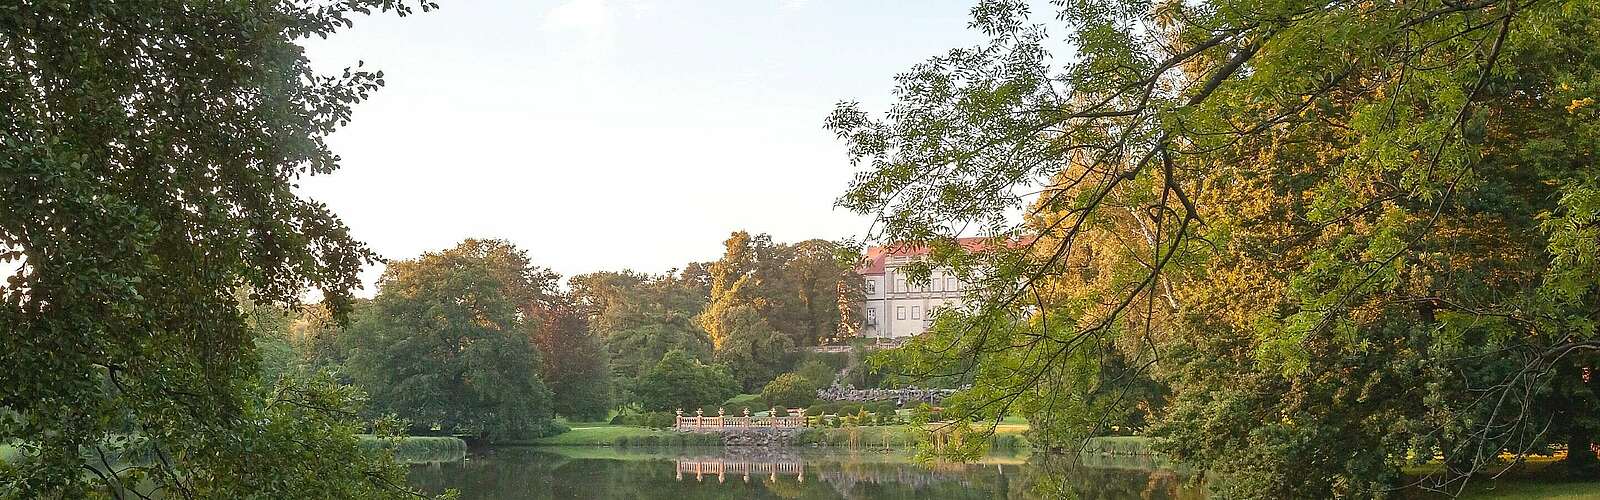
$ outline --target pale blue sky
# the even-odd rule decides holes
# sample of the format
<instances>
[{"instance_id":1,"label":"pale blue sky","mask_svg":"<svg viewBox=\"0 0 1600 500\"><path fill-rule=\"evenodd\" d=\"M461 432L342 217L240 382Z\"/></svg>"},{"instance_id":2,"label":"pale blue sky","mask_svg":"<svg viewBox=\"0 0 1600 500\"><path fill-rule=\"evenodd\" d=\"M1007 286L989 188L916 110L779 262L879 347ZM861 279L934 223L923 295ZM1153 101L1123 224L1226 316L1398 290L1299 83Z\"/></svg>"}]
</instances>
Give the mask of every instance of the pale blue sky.
<instances>
[{"instance_id":1,"label":"pale blue sky","mask_svg":"<svg viewBox=\"0 0 1600 500\"><path fill-rule=\"evenodd\" d=\"M356 27L328 39L305 42L314 65L329 73L361 60L384 71L388 86L357 107L353 123L330 138L333 149L344 158L342 171L304 182L302 193L327 203L352 227L354 235L388 258L407 258L472 236L505 238L528 250L536 263L566 275L624 268L653 272L718 257L726 234L737 229L772 233L780 242L862 234L868 220L831 207L853 174L842 145L820 125L837 100L856 98L875 111L887 106L893 75L931 56L980 41L981 35L966 28L971 0L894 2L769 0L708 2L628 0L446 0L439 11L403 18L384 16L357 19ZM369 284L380 269L366 273Z\"/></svg>"}]
</instances>

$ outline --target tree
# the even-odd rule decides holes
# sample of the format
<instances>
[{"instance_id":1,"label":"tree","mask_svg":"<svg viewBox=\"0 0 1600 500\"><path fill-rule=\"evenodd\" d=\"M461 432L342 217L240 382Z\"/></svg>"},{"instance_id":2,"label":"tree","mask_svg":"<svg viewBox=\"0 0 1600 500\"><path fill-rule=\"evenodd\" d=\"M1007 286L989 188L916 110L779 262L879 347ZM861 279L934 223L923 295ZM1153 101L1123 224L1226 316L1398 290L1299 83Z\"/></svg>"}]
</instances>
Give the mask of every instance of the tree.
<instances>
[{"instance_id":1,"label":"tree","mask_svg":"<svg viewBox=\"0 0 1600 500\"><path fill-rule=\"evenodd\" d=\"M431 1L359 0L347 2L272 2L243 8L233 3L159 2L114 5L67 2L11 2L0 13L0 179L0 259L9 273L0 292L0 365L0 441L18 444L30 459L0 472L0 489L23 498L79 498L93 488L119 492L124 482L140 482L171 497L361 498L383 496L402 486L402 469L356 447L346 413L357 399L319 385L295 383L279 393L258 385L256 344L233 293L247 283L256 302L295 305L302 290L315 286L337 312L345 309L360 266L374 257L324 205L295 195L297 178L335 171L338 160L323 139L351 118L351 107L383 84L382 73L356 68L332 76L313 71L296 40L348 27L355 13L428 11ZM162 458L113 471L88 468L100 451L115 453L130 446L147 446ZM271 464L259 460L270 449Z\"/></svg>"},{"instance_id":2,"label":"tree","mask_svg":"<svg viewBox=\"0 0 1600 500\"><path fill-rule=\"evenodd\" d=\"M568 298L561 297L550 301L537 311L537 322L529 326L533 329L533 341L542 355L541 377L553 392L552 405L555 413L576 420L594 421L604 419L611 407L611 374L606 353L596 337L589 330L585 318Z\"/></svg>"},{"instance_id":3,"label":"tree","mask_svg":"<svg viewBox=\"0 0 1600 500\"><path fill-rule=\"evenodd\" d=\"M909 372L980 371L958 410L995 418L1018 405L1049 415L1090 415L1092 410L1050 407L1047 402L1111 391L1102 402L1167 400L1150 414L1174 457L1228 477L1225 495L1283 497L1377 496L1397 485L1400 465L1443 453L1448 466L1433 485L1457 488L1502 452L1527 453L1544 447L1541 397L1576 382L1568 363L1593 363L1579 353L1596 349L1595 200L1597 131L1593 99L1600 54L1589 41L1600 27L1594 4L1504 0L1464 4L1446 1L1333 4L1305 2L1060 2L1056 17L1075 53L1066 64L1053 63L1045 25L1032 23L1026 2L992 0L973 8L974 25L991 38L980 47L952 51L899 76L899 101L881 121L844 102L828 120L858 162L868 165L839 204L878 217L874 239L931 246L928 263L976 275L979 309L886 360ZM1167 387L1171 397L1123 398L1124 381L1149 378ZM1002 243L978 253L962 252L953 238L970 227ZM1057 438L1096 430L1085 420L1062 429ZM1545 404L1592 405L1569 391ZM1569 437L1580 442L1587 425L1575 418Z\"/></svg>"},{"instance_id":4,"label":"tree","mask_svg":"<svg viewBox=\"0 0 1600 500\"><path fill-rule=\"evenodd\" d=\"M611 368L618 379L632 380L651 368L670 350L682 350L699 360L710 360L711 346L704 332L693 318L705 307L705 295L695 283L671 274L653 276L625 271L618 272L600 272L575 276L569 281L574 299L587 315L592 329L609 354Z\"/></svg>"},{"instance_id":5,"label":"tree","mask_svg":"<svg viewBox=\"0 0 1600 500\"><path fill-rule=\"evenodd\" d=\"M738 388L731 375L722 367L704 364L694 359L682 350L673 350L666 353L656 365L640 377L634 390L645 410L654 411L669 411L707 408L719 404L738 393Z\"/></svg>"},{"instance_id":6,"label":"tree","mask_svg":"<svg viewBox=\"0 0 1600 500\"><path fill-rule=\"evenodd\" d=\"M817 386L805 377L795 373L786 373L778 376L761 389L760 395L767 404L787 408L806 407L813 403L816 399Z\"/></svg>"},{"instance_id":7,"label":"tree","mask_svg":"<svg viewBox=\"0 0 1600 500\"><path fill-rule=\"evenodd\" d=\"M790 337L796 346L815 346L827 341L852 335L855 327L861 320L857 315L864 297L863 280L855 271L854 261L840 258L840 245L824 240L815 239L778 247L777 262L769 266L777 270L763 294L767 297L769 322Z\"/></svg>"},{"instance_id":8,"label":"tree","mask_svg":"<svg viewBox=\"0 0 1600 500\"><path fill-rule=\"evenodd\" d=\"M421 430L436 427L446 432L476 434L495 440L522 439L541 436L550 430L551 407L550 392L540 378L541 357L526 333L526 304L554 293L555 275L530 264L524 252L503 241L467 239L452 249L426 253L417 259L391 261L378 283L378 293L370 306L356 320L348 334L355 346L348 367L357 384L369 393L376 412L394 414Z\"/></svg>"},{"instance_id":9,"label":"tree","mask_svg":"<svg viewBox=\"0 0 1600 500\"><path fill-rule=\"evenodd\" d=\"M791 339L770 326L753 306L743 304L730 306L725 302L714 302L701 317L703 322L722 339L715 347L714 359L719 363L727 366L745 391L754 391L792 364L794 346Z\"/></svg>"}]
</instances>

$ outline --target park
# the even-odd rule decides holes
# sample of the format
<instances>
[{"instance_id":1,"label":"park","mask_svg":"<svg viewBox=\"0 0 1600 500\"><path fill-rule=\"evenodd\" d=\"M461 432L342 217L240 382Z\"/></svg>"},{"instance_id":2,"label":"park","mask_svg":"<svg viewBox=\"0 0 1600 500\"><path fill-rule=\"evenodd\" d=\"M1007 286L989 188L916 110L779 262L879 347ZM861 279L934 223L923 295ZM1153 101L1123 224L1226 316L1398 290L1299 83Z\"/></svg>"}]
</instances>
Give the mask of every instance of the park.
<instances>
[{"instance_id":1,"label":"park","mask_svg":"<svg viewBox=\"0 0 1600 500\"><path fill-rule=\"evenodd\" d=\"M0 499L780 498L1573 499L1600 497L1600 48L1600 0L929 0L917 2L564 0L0 0L0 437Z\"/></svg>"}]
</instances>

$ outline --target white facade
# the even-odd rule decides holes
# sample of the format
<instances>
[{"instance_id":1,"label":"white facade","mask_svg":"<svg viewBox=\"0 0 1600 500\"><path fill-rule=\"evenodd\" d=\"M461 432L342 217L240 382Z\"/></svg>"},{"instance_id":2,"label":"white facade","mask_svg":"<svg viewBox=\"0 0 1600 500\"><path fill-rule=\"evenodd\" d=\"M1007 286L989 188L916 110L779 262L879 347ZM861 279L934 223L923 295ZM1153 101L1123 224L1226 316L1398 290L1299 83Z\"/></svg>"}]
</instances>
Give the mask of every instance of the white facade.
<instances>
[{"instance_id":1,"label":"white facade","mask_svg":"<svg viewBox=\"0 0 1600 500\"><path fill-rule=\"evenodd\" d=\"M896 255L872 255L869 251L869 264L861 273L864 280L865 296L862 315L864 322L860 335L871 338L897 338L913 336L923 332L932 324L933 316L942 308L959 306L963 300L963 283L956 277L935 269L928 284L923 286L911 284L900 268L920 257Z\"/></svg>"}]
</instances>

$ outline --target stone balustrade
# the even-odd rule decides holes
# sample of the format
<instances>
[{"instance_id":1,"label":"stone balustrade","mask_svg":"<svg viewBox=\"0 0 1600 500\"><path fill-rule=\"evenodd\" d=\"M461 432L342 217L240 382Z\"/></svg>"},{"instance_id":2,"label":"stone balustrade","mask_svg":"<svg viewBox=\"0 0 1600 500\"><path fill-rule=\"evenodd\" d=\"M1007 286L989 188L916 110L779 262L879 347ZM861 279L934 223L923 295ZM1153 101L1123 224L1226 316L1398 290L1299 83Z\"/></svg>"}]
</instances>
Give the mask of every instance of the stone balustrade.
<instances>
[{"instance_id":1,"label":"stone balustrade","mask_svg":"<svg viewBox=\"0 0 1600 500\"><path fill-rule=\"evenodd\" d=\"M675 428L682 431L703 432L718 432L749 429L789 429L806 427L805 408L786 409L789 416L777 416L778 408L774 407L768 416L751 416L747 407L743 416L725 416L725 410L719 408L717 416L703 416L703 409L696 410L695 416L685 416L682 409L676 410Z\"/></svg>"}]
</instances>

